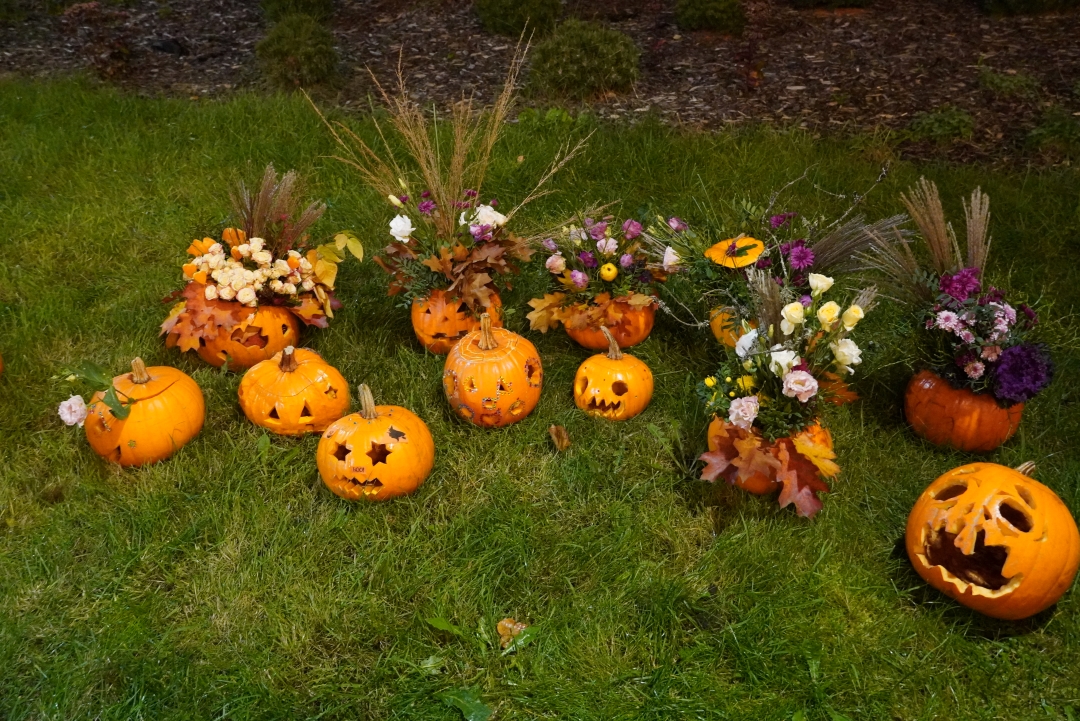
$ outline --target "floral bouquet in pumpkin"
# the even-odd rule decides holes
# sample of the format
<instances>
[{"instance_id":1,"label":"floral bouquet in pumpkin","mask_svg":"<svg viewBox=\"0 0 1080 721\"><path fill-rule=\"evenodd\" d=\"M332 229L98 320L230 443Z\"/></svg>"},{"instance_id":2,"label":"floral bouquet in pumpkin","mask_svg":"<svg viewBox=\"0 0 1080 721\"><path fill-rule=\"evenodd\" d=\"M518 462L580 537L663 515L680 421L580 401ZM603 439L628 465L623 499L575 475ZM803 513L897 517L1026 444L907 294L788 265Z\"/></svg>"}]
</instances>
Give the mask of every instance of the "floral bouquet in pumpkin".
<instances>
[{"instance_id":1,"label":"floral bouquet in pumpkin","mask_svg":"<svg viewBox=\"0 0 1080 721\"><path fill-rule=\"evenodd\" d=\"M324 328L340 304L333 294L338 265L347 250L361 260L364 252L358 240L349 233L339 233L332 243L311 247L307 231L325 212L325 204L312 203L301 211L298 197L299 179L294 170L279 178L272 165L266 168L258 193L251 194L242 182L232 199L243 228L225 228L220 243L211 237L193 241L187 251L192 258L183 267L186 286L171 297L180 299L160 328L168 346L194 351L210 365L247 368L299 342L300 322Z\"/></svg>"},{"instance_id":2,"label":"floral bouquet in pumpkin","mask_svg":"<svg viewBox=\"0 0 1080 721\"><path fill-rule=\"evenodd\" d=\"M776 276L756 268L747 272L747 292L752 302L743 317L740 336L733 347L725 347L725 356L716 373L700 383L697 390L708 411L716 416L708 429L709 451L700 457L706 463L701 478L712 482L722 478L752 493L763 494L779 490L781 508L793 503L801 516L813 517L823 505L816 494L830 490L824 479L838 474L831 436L820 420L822 402L845 400L849 393L840 378L852 374L861 361L861 348L849 337L874 302L876 288L863 289L847 305L837 301L833 278L818 273L808 273L806 293L800 285L778 283ZM745 318L752 313L753 323Z\"/></svg>"},{"instance_id":3,"label":"floral bouquet in pumpkin","mask_svg":"<svg viewBox=\"0 0 1080 721\"><path fill-rule=\"evenodd\" d=\"M609 345L600 328L607 327L620 347L628 347L643 341L652 330L657 302L654 285L665 278L670 266L651 262L643 241L643 226L632 218L620 223L611 215L596 220L591 217L581 217L563 226L542 241L541 246L548 255L544 263L557 290L528 302L533 309L528 315L532 329L544 332L561 323L572 338L587 349L605 349ZM682 232L688 229L679 219L673 219Z\"/></svg>"}]
</instances>

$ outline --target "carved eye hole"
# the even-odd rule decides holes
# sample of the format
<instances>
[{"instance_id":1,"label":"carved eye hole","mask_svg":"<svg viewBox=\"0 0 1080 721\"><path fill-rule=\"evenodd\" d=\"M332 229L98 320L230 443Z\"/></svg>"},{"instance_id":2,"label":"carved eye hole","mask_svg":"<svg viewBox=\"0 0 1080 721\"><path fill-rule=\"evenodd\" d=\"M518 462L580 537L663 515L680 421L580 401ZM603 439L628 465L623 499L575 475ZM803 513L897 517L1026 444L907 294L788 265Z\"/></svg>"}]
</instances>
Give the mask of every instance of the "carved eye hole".
<instances>
[{"instance_id":1,"label":"carved eye hole","mask_svg":"<svg viewBox=\"0 0 1080 721\"><path fill-rule=\"evenodd\" d=\"M1032 530L1033 526L1026 513L1007 501L1002 501L999 506L998 511L1000 516L1012 526L1022 533L1026 533Z\"/></svg>"},{"instance_id":2,"label":"carved eye hole","mask_svg":"<svg viewBox=\"0 0 1080 721\"><path fill-rule=\"evenodd\" d=\"M1036 506L1034 499L1028 488L1019 485L1015 487L1017 492L1017 493L1028 507L1034 510Z\"/></svg>"},{"instance_id":3,"label":"carved eye hole","mask_svg":"<svg viewBox=\"0 0 1080 721\"><path fill-rule=\"evenodd\" d=\"M305 402L300 415L301 419L305 418L309 418L313 417L313 415L306 402Z\"/></svg>"},{"instance_id":4,"label":"carved eye hole","mask_svg":"<svg viewBox=\"0 0 1080 721\"><path fill-rule=\"evenodd\" d=\"M625 382L620 380L621 381L615 381L612 385L612 389L613 393L617 396L622 396L628 392L628 387Z\"/></svg>"},{"instance_id":5,"label":"carved eye hole","mask_svg":"<svg viewBox=\"0 0 1080 721\"><path fill-rule=\"evenodd\" d=\"M280 418L276 408L276 407L272 408L268 415L269 418L278 419Z\"/></svg>"},{"instance_id":6,"label":"carved eye hole","mask_svg":"<svg viewBox=\"0 0 1080 721\"><path fill-rule=\"evenodd\" d=\"M429 315L433 314L432 313L432 311L430 307L425 309L424 314Z\"/></svg>"},{"instance_id":7,"label":"carved eye hole","mask_svg":"<svg viewBox=\"0 0 1080 721\"><path fill-rule=\"evenodd\" d=\"M469 308L466 303L462 302L457 308L457 312L463 315L469 313Z\"/></svg>"},{"instance_id":8,"label":"carved eye hole","mask_svg":"<svg viewBox=\"0 0 1080 721\"><path fill-rule=\"evenodd\" d=\"M282 324L281 329L281 331L283 335L287 335L288 334L289 326L285 324Z\"/></svg>"},{"instance_id":9,"label":"carved eye hole","mask_svg":"<svg viewBox=\"0 0 1080 721\"><path fill-rule=\"evenodd\" d=\"M934 494L935 500L942 501L949 500L961 496L967 489L966 484L953 484Z\"/></svg>"},{"instance_id":10,"label":"carved eye hole","mask_svg":"<svg viewBox=\"0 0 1080 721\"><path fill-rule=\"evenodd\" d=\"M336 459L343 462L347 458L349 451L345 444L340 444L336 449L333 454Z\"/></svg>"},{"instance_id":11,"label":"carved eye hole","mask_svg":"<svg viewBox=\"0 0 1080 721\"><path fill-rule=\"evenodd\" d=\"M589 385L589 379L584 375L580 380L578 384L577 393L581 394L585 392Z\"/></svg>"}]
</instances>

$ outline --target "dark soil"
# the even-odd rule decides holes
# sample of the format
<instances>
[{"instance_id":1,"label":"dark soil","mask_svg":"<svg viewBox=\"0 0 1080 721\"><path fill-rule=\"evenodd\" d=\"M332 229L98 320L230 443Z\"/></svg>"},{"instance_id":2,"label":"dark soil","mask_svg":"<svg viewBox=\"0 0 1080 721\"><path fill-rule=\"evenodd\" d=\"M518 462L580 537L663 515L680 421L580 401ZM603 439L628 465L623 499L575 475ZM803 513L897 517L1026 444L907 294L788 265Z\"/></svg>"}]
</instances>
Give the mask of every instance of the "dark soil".
<instances>
[{"instance_id":1,"label":"dark soil","mask_svg":"<svg viewBox=\"0 0 1080 721\"><path fill-rule=\"evenodd\" d=\"M1080 119L1080 11L1003 19L984 16L968 0L879 0L861 11L795 11L778 0L748 0L749 27L742 38L682 32L675 26L671 0L568 0L567 12L603 20L633 37L642 51L642 77L632 93L595 99L590 108L603 118L629 120L653 113L671 122L708 128L755 120L822 131L871 131L881 154L1004 162L1020 159L1063 160L1053 155L1040 157L1028 140L1047 108ZM267 30L256 0L135 0L124 7L107 6L60 15L36 14L0 30L0 72L36 76L89 68L109 81L140 92L202 97L263 85L253 47ZM400 50L410 85L418 98L445 104L468 93L489 100L499 88L516 40L485 34L468 3L436 4L406 0L340 0L332 23L342 60L342 81L334 91L340 104L366 104L373 87L364 67L370 67L380 79L392 80ZM974 120L971 136L937 141L919 139L906 132L915 116L946 106L956 106ZM1011 80L1027 81L1017 94L1000 87ZM527 98L534 105L552 104L547 99Z\"/></svg>"}]
</instances>

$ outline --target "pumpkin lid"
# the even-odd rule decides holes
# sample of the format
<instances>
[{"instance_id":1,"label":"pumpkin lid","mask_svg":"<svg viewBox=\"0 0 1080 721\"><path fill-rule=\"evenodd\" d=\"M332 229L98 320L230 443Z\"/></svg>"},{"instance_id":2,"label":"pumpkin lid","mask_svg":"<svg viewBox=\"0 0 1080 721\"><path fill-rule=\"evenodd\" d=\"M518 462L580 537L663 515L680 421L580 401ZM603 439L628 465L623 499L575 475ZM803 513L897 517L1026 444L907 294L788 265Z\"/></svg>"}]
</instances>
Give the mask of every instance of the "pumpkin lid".
<instances>
[{"instance_id":1,"label":"pumpkin lid","mask_svg":"<svg viewBox=\"0 0 1080 721\"><path fill-rule=\"evenodd\" d=\"M117 391L128 398L135 401L148 399L161 394L173 385L182 373L176 369L166 366L162 366L147 368L141 358L137 357L131 362L132 372L113 378L113 384Z\"/></svg>"}]
</instances>

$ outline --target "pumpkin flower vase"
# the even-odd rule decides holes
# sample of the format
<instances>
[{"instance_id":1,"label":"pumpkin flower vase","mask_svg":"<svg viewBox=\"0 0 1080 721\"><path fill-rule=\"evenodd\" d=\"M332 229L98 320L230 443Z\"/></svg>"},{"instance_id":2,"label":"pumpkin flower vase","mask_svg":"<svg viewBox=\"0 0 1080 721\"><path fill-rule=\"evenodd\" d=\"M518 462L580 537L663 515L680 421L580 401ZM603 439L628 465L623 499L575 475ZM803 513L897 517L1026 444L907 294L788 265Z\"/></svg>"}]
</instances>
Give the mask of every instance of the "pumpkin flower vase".
<instances>
[{"instance_id":1,"label":"pumpkin flower vase","mask_svg":"<svg viewBox=\"0 0 1080 721\"><path fill-rule=\"evenodd\" d=\"M411 320L413 329L417 339L426 350L436 354L447 354L456 343L467 334L480 328L480 320L472 312L467 303L457 297L451 297L446 290L438 289L432 291L427 298L414 300L411 306ZM502 305L500 297L495 291L489 295L490 303L486 311L492 315L492 323L494 327L502 327Z\"/></svg>"},{"instance_id":2,"label":"pumpkin flower vase","mask_svg":"<svg viewBox=\"0 0 1080 721\"><path fill-rule=\"evenodd\" d=\"M905 394L905 416L916 434L936 445L951 447L964 452L988 452L994 450L1010 439L1019 427L1024 407L1023 402L1002 408L992 394L974 392L966 388L954 388L947 380L928 370L924 370L912 377Z\"/></svg>"}]
</instances>

